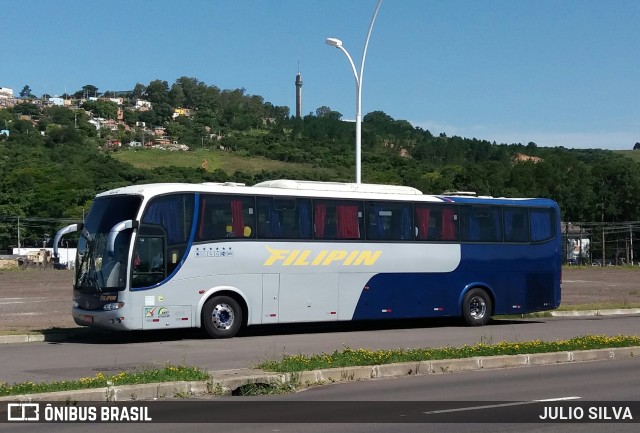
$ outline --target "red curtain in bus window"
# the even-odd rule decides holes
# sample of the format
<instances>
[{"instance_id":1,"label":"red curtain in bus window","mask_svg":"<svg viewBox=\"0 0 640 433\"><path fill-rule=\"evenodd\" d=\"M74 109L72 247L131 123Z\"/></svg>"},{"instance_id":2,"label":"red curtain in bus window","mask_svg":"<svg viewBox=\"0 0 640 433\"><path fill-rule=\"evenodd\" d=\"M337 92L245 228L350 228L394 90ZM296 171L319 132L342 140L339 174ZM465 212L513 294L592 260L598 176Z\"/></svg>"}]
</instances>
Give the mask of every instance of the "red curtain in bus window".
<instances>
[{"instance_id":1,"label":"red curtain in bus window","mask_svg":"<svg viewBox=\"0 0 640 433\"><path fill-rule=\"evenodd\" d=\"M454 210L450 208L444 208L442 211L442 240L455 240L455 231L454 214Z\"/></svg>"},{"instance_id":2,"label":"red curtain in bus window","mask_svg":"<svg viewBox=\"0 0 640 433\"><path fill-rule=\"evenodd\" d=\"M326 204L322 203L316 203L314 207L314 214L315 236L317 238L323 238L325 230Z\"/></svg>"},{"instance_id":3,"label":"red curtain in bus window","mask_svg":"<svg viewBox=\"0 0 640 433\"><path fill-rule=\"evenodd\" d=\"M244 228L242 208L242 200L231 200L232 227L233 233L235 237L244 237Z\"/></svg>"},{"instance_id":4,"label":"red curtain in bus window","mask_svg":"<svg viewBox=\"0 0 640 433\"><path fill-rule=\"evenodd\" d=\"M428 237L428 233L430 213L430 208L416 208L416 222L418 229L418 240L426 240Z\"/></svg>"},{"instance_id":5,"label":"red curtain in bus window","mask_svg":"<svg viewBox=\"0 0 640 433\"><path fill-rule=\"evenodd\" d=\"M202 198L201 203L200 219L199 224L198 238L201 240L204 239L205 227L205 215L206 203L206 199Z\"/></svg>"},{"instance_id":6,"label":"red curtain in bus window","mask_svg":"<svg viewBox=\"0 0 640 433\"><path fill-rule=\"evenodd\" d=\"M355 239L359 238L358 209L357 205L337 205L336 207L338 239Z\"/></svg>"}]
</instances>

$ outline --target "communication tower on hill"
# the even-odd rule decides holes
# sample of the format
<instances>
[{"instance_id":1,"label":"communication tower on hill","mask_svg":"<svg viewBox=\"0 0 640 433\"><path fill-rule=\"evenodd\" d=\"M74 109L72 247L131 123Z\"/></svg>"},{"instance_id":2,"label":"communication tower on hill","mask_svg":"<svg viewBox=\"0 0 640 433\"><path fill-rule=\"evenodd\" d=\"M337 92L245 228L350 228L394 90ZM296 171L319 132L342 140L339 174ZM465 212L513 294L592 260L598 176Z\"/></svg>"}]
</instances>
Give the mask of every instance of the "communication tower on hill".
<instances>
[{"instance_id":1,"label":"communication tower on hill","mask_svg":"<svg viewBox=\"0 0 640 433\"><path fill-rule=\"evenodd\" d=\"M298 72L296 76L295 87L296 85L296 117L299 118L301 117L302 105L302 90L301 92L302 84L302 80L300 71L299 66L299 62L298 64Z\"/></svg>"}]
</instances>

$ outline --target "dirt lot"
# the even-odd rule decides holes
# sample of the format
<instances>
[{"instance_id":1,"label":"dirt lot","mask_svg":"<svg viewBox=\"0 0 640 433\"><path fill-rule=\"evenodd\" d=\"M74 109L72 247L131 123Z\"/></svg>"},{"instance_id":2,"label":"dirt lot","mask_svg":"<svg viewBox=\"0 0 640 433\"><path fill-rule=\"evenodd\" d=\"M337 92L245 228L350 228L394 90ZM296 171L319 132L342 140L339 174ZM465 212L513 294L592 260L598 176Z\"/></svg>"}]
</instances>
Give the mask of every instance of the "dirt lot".
<instances>
[{"instance_id":1,"label":"dirt lot","mask_svg":"<svg viewBox=\"0 0 640 433\"><path fill-rule=\"evenodd\" d=\"M51 270L0 270L0 331L49 329L54 327L63 328L77 327L70 316L71 300L71 288L73 276L71 271ZM590 304L598 304L602 307L609 304L616 307L632 304L636 306L640 305L640 268L633 270L610 267L603 268L566 268L563 272L563 306L570 306Z\"/></svg>"},{"instance_id":2,"label":"dirt lot","mask_svg":"<svg viewBox=\"0 0 640 433\"><path fill-rule=\"evenodd\" d=\"M72 271L28 269L30 270L0 270L0 330L45 329L56 327L76 327L70 314L72 298L72 287L73 275Z\"/></svg>"}]
</instances>

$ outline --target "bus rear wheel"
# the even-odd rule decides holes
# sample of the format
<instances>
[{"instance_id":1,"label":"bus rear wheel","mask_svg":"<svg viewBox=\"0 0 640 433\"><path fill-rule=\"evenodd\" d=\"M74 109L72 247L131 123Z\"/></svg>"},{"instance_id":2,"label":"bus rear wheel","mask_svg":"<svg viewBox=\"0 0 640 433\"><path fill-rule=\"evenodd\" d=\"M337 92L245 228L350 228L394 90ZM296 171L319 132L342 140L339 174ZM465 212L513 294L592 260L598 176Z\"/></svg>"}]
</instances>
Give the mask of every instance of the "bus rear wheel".
<instances>
[{"instance_id":1,"label":"bus rear wheel","mask_svg":"<svg viewBox=\"0 0 640 433\"><path fill-rule=\"evenodd\" d=\"M203 307L202 311L204 328L209 336L213 338L230 338L236 335L242 324L243 319L242 314L242 310L238 302L233 298L226 296L217 296L208 300Z\"/></svg>"},{"instance_id":2,"label":"bus rear wheel","mask_svg":"<svg viewBox=\"0 0 640 433\"><path fill-rule=\"evenodd\" d=\"M465 294L462 307L463 316L467 324L471 326L482 326L487 324L490 319L492 308L492 302L490 297L485 290L478 288L473 288Z\"/></svg>"}]
</instances>

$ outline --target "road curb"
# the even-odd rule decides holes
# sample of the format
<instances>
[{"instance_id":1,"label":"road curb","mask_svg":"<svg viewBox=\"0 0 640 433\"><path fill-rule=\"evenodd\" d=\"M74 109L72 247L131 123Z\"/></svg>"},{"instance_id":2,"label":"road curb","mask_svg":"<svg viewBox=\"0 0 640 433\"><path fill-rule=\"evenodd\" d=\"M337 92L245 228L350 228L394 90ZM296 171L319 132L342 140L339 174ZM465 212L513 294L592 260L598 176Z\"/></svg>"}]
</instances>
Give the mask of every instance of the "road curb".
<instances>
[{"instance_id":1,"label":"road curb","mask_svg":"<svg viewBox=\"0 0 640 433\"><path fill-rule=\"evenodd\" d=\"M254 369L223 370L210 372L211 379L207 381L189 382L172 382L149 384L116 386L86 390L54 392L0 397L0 402L28 402L65 401L69 402L92 401L119 401L156 400L164 398L183 398L230 394L239 387L253 384L278 385L289 383L302 387L309 387L336 383L435 374L451 374L460 372L495 369L567 364L571 363L620 359L640 356L640 346L630 347L533 354L507 355L401 363L370 366L323 369L293 373L272 373Z\"/></svg>"},{"instance_id":2,"label":"road curb","mask_svg":"<svg viewBox=\"0 0 640 433\"><path fill-rule=\"evenodd\" d=\"M79 337L79 336L86 335L90 330L86 328L70 328L68 329L58 329L51 331L45 331L40 333L26 334L20 334L0 335L0 344L28 343L33 342L57 342Z\"/></svg>"},{"instance_id":3,"label":"road curb","mask_svg":"<svg viewBox=\"0 0 640 433\"><path fill-rule=\"evenodd\" d=\"M640 308L634 308L630 309L612 309L590 310L577 310L555 311L550 312L551 316L556 317L574 317L597 316L622 315L636 315L640 314Z\"/></svg>"}]
</instances>

